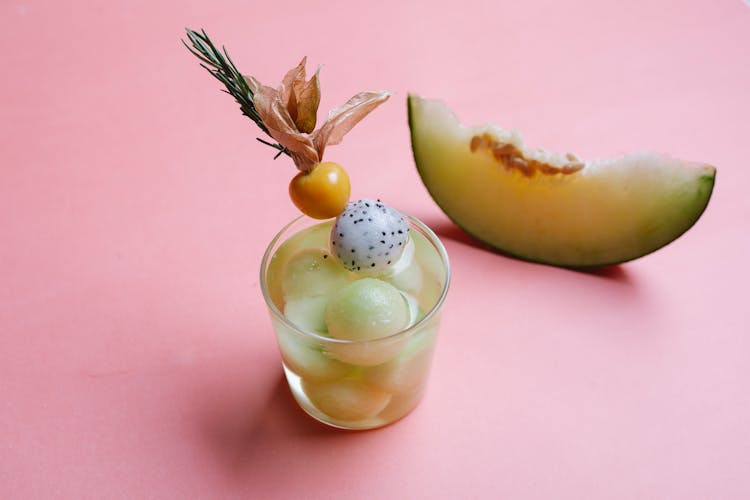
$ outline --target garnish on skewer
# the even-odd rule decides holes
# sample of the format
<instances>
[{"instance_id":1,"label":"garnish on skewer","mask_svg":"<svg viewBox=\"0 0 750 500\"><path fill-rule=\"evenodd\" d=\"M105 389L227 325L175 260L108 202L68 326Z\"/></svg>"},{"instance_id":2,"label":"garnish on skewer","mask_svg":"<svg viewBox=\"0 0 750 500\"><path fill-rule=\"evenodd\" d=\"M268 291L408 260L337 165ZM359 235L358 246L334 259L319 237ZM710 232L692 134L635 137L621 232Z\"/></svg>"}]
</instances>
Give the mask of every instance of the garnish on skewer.
<instances>
[{"instance_id":1,"label":"garnish on skewer","mask_svg":"<svg viewBox=\"0 0 750 500\"><path fill-rule=\"evenodd\" d=\"M308 216L319 219L335 217L344 210L349 199L350 187L348 173L335 162L322 162L326 146L338 144L349 131L370 112L389 98L390 93L386 91L359 92L343 105L330 111L326 120L319 128L315 129L320 98L319 68L310 80L306 80L305 58L285 75L280 86L276 88L263 85L254 77L242 75L237 69L225 48L219 51L204 31L198 32L187 29L187 36L192 47L183 41L188 50L202 61L201 65L227 88L223 91L233 96L239 105L243 114L253 120L259 128L276 142L256 138L261 142L277 150L276 158L283 154L291 157L299 171L289 184L289 195L295 205Z\"/></svg>"}]
</instances>

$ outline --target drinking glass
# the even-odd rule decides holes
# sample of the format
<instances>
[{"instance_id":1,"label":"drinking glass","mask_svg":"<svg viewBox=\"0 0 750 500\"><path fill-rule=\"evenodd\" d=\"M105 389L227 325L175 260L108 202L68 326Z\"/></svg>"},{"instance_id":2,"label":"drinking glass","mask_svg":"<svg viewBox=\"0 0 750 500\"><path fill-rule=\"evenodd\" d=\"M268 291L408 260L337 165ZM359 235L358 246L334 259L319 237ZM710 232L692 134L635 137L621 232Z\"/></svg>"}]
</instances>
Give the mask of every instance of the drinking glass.
<instances>
[{"instance_id":1,"label":"drinking glass","mask_svg":"<svg viewBox=\"0 0 750 500\"><path fill-rule=\"evenodd\" d=\"M413 264L389 280L402 292L412 308L416 308L415 322L406 328L391 335L373 340L341 340L295 325L283 314L285 303L281 283L285 265L292 254L304 248L327 248L332 221L325 222L300 216L282 229L269 244L261 264L260 281L281 355L283 367L290 389L299 406L312 417L330 426L345 429L371 429L387 425L405 416L417 406L425 390L444 303L450 283L450 266L446 251L439 239L428 227L414 217L404 216L410 226L414 250Z\"/></svg>"}]
</instances>

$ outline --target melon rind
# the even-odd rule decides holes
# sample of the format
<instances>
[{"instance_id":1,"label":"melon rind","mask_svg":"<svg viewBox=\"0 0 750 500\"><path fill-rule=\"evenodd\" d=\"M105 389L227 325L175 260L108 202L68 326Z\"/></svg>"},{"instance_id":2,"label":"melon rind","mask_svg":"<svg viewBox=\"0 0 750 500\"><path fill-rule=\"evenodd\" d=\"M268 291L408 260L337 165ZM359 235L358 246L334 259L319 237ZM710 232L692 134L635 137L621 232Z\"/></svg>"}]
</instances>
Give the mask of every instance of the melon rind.
<instances>
[{"instance_id":1,"label":"melon rind","mask_svg":"<svg viewBox=\"0 0 750 500\"><path fill-rule=\"evenodd\" d=\"M509 132L492 125L467 127L441 102L410 95L407 100L413 154L419 175L433 199L450 219L475 238L504 253L529 261L574 268L596 267L626 262L655 251L679 237L697 221L707 206L714 186L716 169L708 164L684 161L653 153L636 153L612 160L588 162L583 170L571 175L565 174L524 176L521 172L504 168L487 150L473 151L469 147L472 137L487 132L555 165L565 158L539 150L526 150L518 132Z\"/></svg>"}]
</instances>

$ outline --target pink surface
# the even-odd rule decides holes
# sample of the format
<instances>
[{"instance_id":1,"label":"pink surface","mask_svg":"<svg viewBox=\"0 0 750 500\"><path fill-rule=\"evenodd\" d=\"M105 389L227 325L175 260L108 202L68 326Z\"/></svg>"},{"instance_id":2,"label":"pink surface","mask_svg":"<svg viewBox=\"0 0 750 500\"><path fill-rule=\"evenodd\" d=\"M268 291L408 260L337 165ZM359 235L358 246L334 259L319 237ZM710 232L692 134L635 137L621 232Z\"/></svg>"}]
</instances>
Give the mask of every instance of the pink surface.
<instances>
[{"instance_id":1,"label":"pink surface","mask_svg":"<svg viewBox=\"0 0 750 500\"><path fill-rule=\"evenodd\" d=\"M746 318L750 213L748 155L750 8L740 0L460 2L444 6L428 1L253 3L244 2L56 1L10 0L0 5L0 35L4 70L0 90L0 498L734 498L750 498L750 329ZM338 105L359 90L388 88L397 94L326 155L350 169L354 196L378 196L426 221L442 236L452 258L454 275L429 390L420 408L400 423L374 432L352 433L330 430L307 418L294 404L284 382L270 324L258 286L257 270L267 240L296 213L284 192L294 168L254 140L257 132L180 44L183 26L200 27L229 48L238 67L272 84L305 53L312 65L324 64L322 110ZM489 121L523 130L530 145L593 158L647 148L718 165L714 198L700 222L676 243L639 261L589 274L520 262L483 250L445 219L420 183L410 153L405 103L407 91L444 99L468 123Z\"/></svg>"}]
</instances>

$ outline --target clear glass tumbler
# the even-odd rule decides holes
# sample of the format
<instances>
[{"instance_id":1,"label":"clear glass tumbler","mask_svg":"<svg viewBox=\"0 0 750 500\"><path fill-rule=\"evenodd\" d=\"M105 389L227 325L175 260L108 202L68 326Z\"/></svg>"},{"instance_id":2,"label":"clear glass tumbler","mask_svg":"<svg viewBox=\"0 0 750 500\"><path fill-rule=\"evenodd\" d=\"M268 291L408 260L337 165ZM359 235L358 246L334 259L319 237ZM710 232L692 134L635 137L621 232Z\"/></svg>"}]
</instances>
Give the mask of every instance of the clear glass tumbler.
<instances>
[{"instance_id":1,"label":"clear glass tumbler","mask_svg":"<svg viewBox=\"0 0 750 500\"><path fill-rule=\"evenodd\" d=\"M407 216L414 253L411 265L386 278L401 291L412 313L413 321L407 328L386 337L364 341L342 340L329 337L324 330L312 327L304 328L292 323L284 314L286 302L281 284L286 266L291 256L307 248L328 248L328 238L332 221L323 222L301 216L282 229L270 243L262 260L260 275L261 285L281 354L284 371L292 393L299 405L312 417L330 426L346 429L371 429L387 425L410 413L422 398L429 372L443 305L450 283L450 268L447 253L437 236L425 225L415 218ZM320 323L326 297L311 297L296 308L306 313L311 325Z\"/></svg>"}]
</instances>

